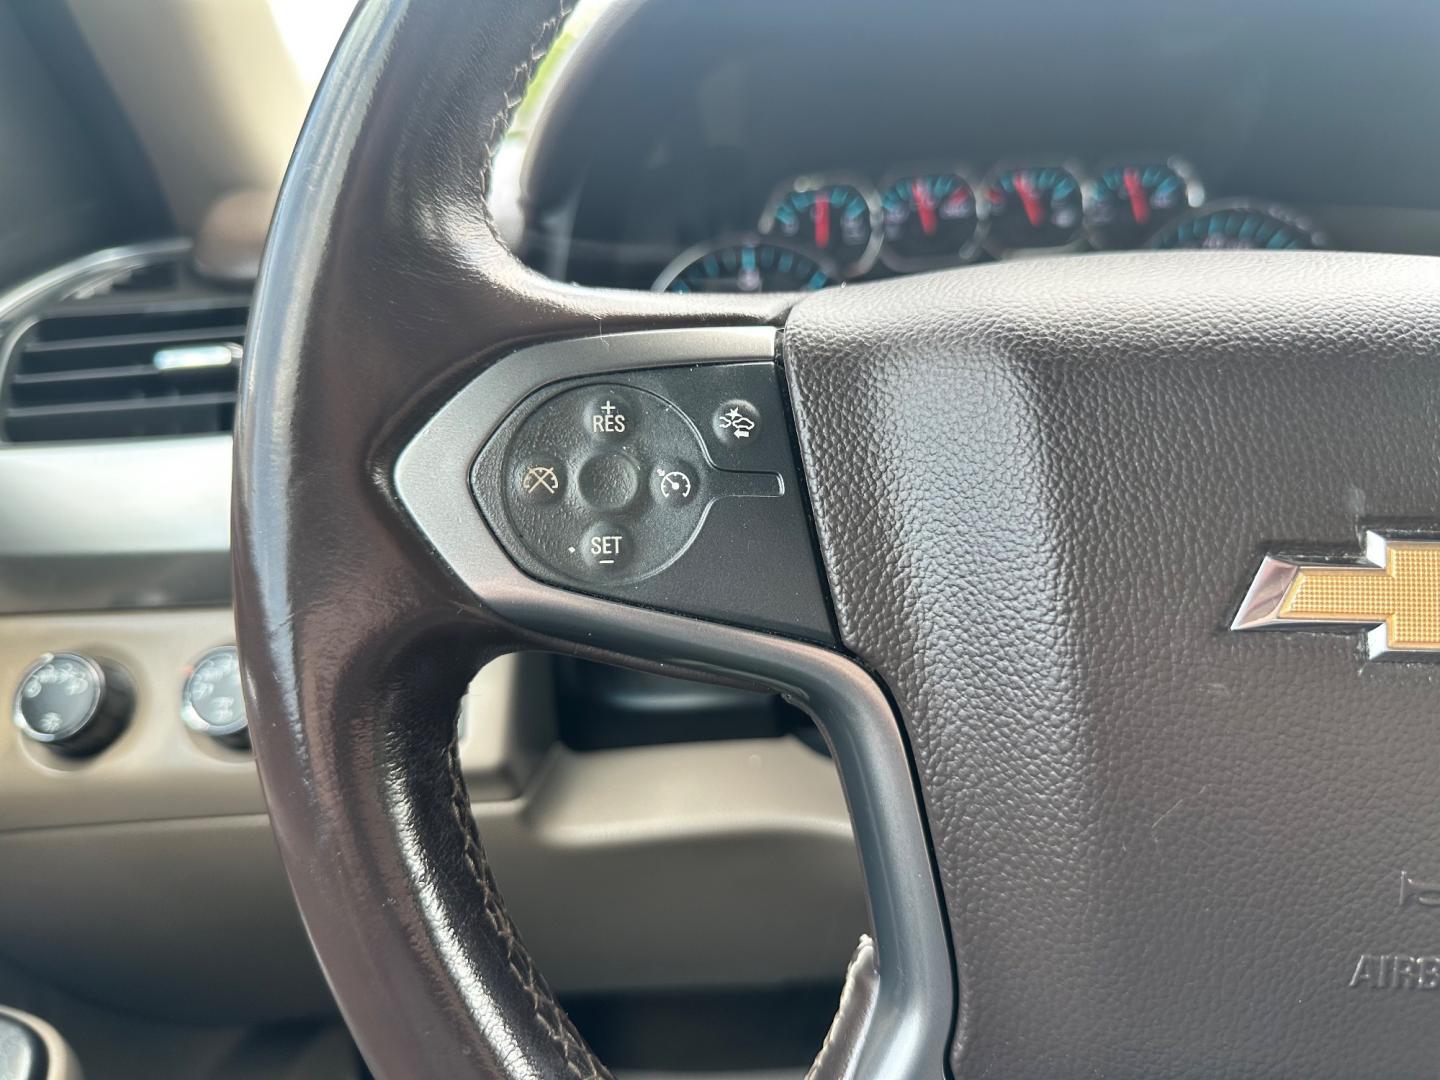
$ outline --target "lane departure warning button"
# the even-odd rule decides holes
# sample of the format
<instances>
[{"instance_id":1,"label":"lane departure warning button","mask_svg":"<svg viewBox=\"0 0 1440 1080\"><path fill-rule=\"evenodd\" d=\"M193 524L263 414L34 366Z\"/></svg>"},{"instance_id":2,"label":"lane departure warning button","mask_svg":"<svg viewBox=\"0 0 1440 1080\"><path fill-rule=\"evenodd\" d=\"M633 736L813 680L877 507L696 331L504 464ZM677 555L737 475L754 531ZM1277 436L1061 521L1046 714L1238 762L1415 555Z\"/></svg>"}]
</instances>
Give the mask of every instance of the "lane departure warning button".
<instances>
[{"instance_id":1,"label":"lane departure warning button","mask_svg":"<svg viewBox=\"0 0 1440 1080\"><path fill-rule=\"evenodd\" d=\"M722 404L715 412L712 422L715 433L721 442L727 446L744 447L752 444L760 424L759 410L750 402L740 399L733 399Z\"/></svg>"}]
</instances>

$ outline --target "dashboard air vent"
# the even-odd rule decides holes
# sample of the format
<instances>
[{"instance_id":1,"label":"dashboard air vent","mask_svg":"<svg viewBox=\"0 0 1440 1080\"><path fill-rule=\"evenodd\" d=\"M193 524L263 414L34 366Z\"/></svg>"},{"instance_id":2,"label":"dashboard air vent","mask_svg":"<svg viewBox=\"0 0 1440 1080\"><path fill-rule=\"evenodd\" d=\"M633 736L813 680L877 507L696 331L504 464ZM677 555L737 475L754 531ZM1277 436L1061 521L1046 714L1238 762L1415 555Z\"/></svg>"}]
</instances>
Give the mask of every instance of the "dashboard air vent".
<instances>
[{"instance_id":1,"label":"dashboard air vent","mask_svg":"<svg viewBox=\"0 0 1440 1080\"><path fill-rule=\"evenodd\" d=\"M248 298L231 295L182 295L144 300L120 292L72 301L51 307L17 329L11 340L0 407L0 439L11 442L105 439L226 432L232 427Z\"/></svg>"}]
</instances>

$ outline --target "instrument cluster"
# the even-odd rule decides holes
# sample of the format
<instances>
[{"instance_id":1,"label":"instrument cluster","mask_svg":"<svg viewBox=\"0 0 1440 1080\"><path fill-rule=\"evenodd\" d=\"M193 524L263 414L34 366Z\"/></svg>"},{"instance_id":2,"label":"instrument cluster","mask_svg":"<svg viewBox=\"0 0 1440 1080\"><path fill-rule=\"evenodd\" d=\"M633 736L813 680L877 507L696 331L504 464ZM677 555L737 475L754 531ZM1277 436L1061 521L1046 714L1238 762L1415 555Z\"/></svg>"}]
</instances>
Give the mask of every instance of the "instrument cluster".
<instances>
[{"instance_id":1,"label":"instrument cluster","mask_svg":"<svg viewBox=\"0 0 1440 1080\"><path fill-rule=\"evenodd\" d=\"M712 240L680 253L654 281L655 291L719 291L754 292L809 290L870 275L901 274L963 264L987 257L995 259L1083 250L1200 248L1304 249L1328 246L1325 238L1306 217L1285 207L1239 199L1208 203L1197 172L1180 157L1139 157L1102 164L1092 172L1067 159L998 162L983 177L958 164L926 164L894 169L874 183L859 173L839 172L795 176L779 184L759 214L755 231Z\"/></svg>"}]
</instances>

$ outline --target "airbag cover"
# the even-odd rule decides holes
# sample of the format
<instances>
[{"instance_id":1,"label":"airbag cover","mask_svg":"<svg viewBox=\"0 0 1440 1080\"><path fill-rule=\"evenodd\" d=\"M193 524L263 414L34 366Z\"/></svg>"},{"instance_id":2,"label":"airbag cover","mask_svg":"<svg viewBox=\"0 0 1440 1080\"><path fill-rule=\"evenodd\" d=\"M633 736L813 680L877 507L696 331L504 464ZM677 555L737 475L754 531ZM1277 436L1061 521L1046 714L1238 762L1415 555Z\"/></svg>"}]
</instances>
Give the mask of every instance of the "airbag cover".
<instances>
[{"instance_id":1,"label":"airbag cover","mask_svg":"<svg viewBox=\"0 0 1440 1080\"><path fill-rule=\"evenodd\" d=\"M1201 252L1031 260L824 292L799 303L785 329L785 356L823 552L844 643L877 671L897 700L912 742L953 935L961 1003L951 1062L957 1077L1433 1077L1440 1056L1440 912L1400 879L1440 881L1440 720L1435 666L1366 661L1359 633L1232 633L1227 627L1264 551L1280 546L1357 557L1366 525L1440 531L1440 261L1386 256Z\"/></svg>"}]
</instances>

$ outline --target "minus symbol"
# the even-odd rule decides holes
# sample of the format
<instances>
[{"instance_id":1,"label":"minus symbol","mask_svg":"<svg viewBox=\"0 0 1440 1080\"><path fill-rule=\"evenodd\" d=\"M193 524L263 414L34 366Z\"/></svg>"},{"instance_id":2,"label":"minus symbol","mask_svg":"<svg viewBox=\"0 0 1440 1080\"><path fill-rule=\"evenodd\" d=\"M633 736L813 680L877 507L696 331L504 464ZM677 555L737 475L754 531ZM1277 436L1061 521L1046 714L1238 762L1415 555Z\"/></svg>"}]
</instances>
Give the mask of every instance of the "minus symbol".
<instances>
[{"instance_id":1,"label":"minus symbol","mask_svg":"<svg viewBox=\"0 0 1440 1080\"><path fill-rule=\"evenodd\" d=\"M614 564L615 560L613 559L603 559L598 561L600 565L609 565Z\"/></svg>"}]
</instances>

